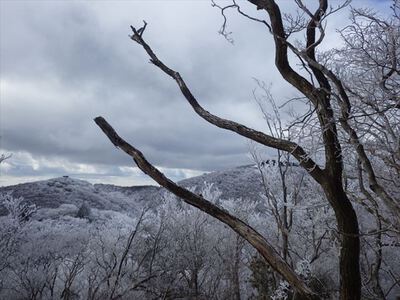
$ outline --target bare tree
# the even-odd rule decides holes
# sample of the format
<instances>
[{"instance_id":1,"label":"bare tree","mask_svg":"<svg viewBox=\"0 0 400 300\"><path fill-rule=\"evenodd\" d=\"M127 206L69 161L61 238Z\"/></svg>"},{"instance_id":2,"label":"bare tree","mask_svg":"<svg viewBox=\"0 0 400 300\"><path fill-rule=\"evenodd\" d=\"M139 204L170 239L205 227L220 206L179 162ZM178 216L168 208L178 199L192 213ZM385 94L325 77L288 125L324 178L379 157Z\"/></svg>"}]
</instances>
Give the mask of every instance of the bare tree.
<instances>
[{"instance_id":1,"label":"bare tree","mask_svg":"<svg viewBox=\"0 0 400 300\"><path fill-rule=\"evenodd\" d=\"M141 46L149 56L152 63L176 82L183 95L197 114L208 122L218 127L231 131L265 146L274 148L280 151L290 153L322 189L335 214L340 241L340 299L361 299L360 254L360 243L358 219L343 182L345 154L343 149L349 141L358 157L367 176L370 188L376 197L380 198L396 215L400 216L400 206L393 196L386 190L377 177L376 173L357 126L353 122L353 98L338 74L317 55L317 49L325 37L324 22L329 15L348 4L349 0L337 8L328 7L328 0L320 0L318 8L312 13L301 0L295 1L303 15L297 18L289 18L281 13L280 6L273 0L249 0L258 10L262 10L269 20L258 19L243 12L237 2L233 0L230 5L223 7L213 4L221 9L224 21L221 31L227 37L225 9L235 9L241 14L251 20L260 23L272 35L275 46L275 64L283 79L297 89L305 98L312 109L310 114L316 117L318 124L318 133L321 138L324 157L323 165L316 162L305 148L284 136L277 137L252 129L233 121L221 118L207 111L201 106L180 74L161 61L143 37L147 24L137 30L132 26L133 34L130 38ZM185 201L228 225L255 248L267 261L295 290L300 298L315 299L320 298L305 283L303 279L294 271L264 237L244 222L203 198L179 186L166 177L145 159L142 153L120 137L104 118L98 116L95 121L108 137L114 145L130 155L141 170L150 176L161 185ZM294 69L288 58L289 50L297 57L308 78ZM293 33L297 33L305 30L305 40L303 45L297 46L291 41ZM383 76L383 86L389 85L388 78L398 70L393 68Z\"/></svg>"},{"instance_id":2,"label":"bare tree","mask_svg":"<svg viewBox=\"0 0 400 300\"><path fill-rule=\"evenodd\" d=\"M143 209L135 225L130 231L128 235L119 233L114 245L109 245L109 242L104 241L101 235L96 237L95 242L99 252L95 254L95 265L90 271L88 281L88 299L108 299L112 300L130 298L134 292L139 291L151 280L157 276L152 270L152 266L157 246L158 241L154 241L150 248L143 251L134 251L139 244L136 240L141 233L145 216L147 209ZM147 263L149 270L144 270Z\"/></svg>"}]
</instances>

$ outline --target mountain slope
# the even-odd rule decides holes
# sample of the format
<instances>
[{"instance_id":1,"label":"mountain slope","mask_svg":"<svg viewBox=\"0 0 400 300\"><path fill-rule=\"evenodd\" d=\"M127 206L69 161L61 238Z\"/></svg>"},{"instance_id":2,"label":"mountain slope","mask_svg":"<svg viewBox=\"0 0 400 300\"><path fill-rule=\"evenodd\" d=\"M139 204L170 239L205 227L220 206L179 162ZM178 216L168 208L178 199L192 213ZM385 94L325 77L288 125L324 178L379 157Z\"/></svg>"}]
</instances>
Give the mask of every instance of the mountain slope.
<instances>
[{"instance_id":1,"label":"mountain slope","mask_svg":"<svg viewBox=\"0 0 400 300\"><path fill-rule=\"evenodd\" d=\"M72 204L78 207L85 201L92 208L120 211L130 210L146 204L148 206L157 206L165 189L155 186L140 186L124 187L106 184L92 184L85 181L65 176L48 180L20 184L12 186L0 187L0 193L11 193L15 197L23 197L28 203L33 203L39 208L56 208L64 204ZM258 198L261 190L261 182L259 173L254 165L247 165L228 170L209 173L180 181L179 184L192 189L196 192L200 192L206 183L213 184L213 187L218 188L222 193L221 197L226 199L231 198L244 198L254 200ZM5 213L5 210L0 208L0 215Z\"/></svg>"}]
</instances>

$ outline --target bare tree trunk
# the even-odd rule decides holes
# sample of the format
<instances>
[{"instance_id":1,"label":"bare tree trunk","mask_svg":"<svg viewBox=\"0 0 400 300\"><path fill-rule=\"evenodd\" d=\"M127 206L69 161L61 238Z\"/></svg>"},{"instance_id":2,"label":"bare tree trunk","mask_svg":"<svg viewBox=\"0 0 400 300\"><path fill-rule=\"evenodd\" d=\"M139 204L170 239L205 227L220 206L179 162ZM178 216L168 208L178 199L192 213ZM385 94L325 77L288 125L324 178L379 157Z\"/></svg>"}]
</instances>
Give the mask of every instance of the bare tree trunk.
<instances>
[{"instance_id":1,"label":"bare tree trunk","mask_svg":"<svg viewBox=\"0 0 400 300\"><path fill-rule=\"evenodd\" d=\"M386 298L381 286L380 281L380 272L382 261L382 239L381 241L382 235L382 225L377 209L375 214L377 226L377 234L375 237L375 245L377 248L375 255L375 263L373 267L372 273L372 277L374 286L373 289L378 298L378 299L383 300Z\"/></svg>"},{"instance_id":2,"label":"bare tree trunk","mask_svg":"<svg viewBox=\"0 0 400 300\"><path fill-rule=\"evenodd\" d=\"M233 266L232 279L234 294L234 299L232 300L239 300L241 299L240 286L240 262L241 256L242 244L241 237L237 235L236 236L235 249Z\"/></svg>"},{"instance_id":3,"label":"bare tree trunk","mask_svg":"<svg viewBox=\"0 0 400 300\"><path fill-rule=\"evenodd\" d=\"M374 215L375 217L377 228L376 227L377 233L374 239L375 241L375 245L377 249L375 255L375 263L372 268L371 277L373 281L373 290L378 298L382 300L386 298L381 286L380 281L379 274L381 266L382 260L382 244L381 240L382 234L382 220L378 210L379 208L378 204L369 192L365 189L363 180L363 175L362 164L360 160L357 160L358 174L358 179L359 187L361 192L369 201L373 206L371 210L367 205L368 212Z\"/></svg>"},{"instance_id":4,"label":"bare tree trunk","mask_svg":"<svg viewBox=\"0 0 400 300\"><path fill-rule=\"evenodd\" d=\"M341 238L340 261L340 299L357 300L355 299L360 299L360 293L361 281L359 261L360 245L358 221L356 214L349 199L343 189L342 184L338 183L333 179L331 179L323 186L327 199L331 204L335 212L339 233Z\"/></svg>"},{"instance_id":5,"label":"bare tree trunk","mask_svg":"<svg viewBox=\"0 0 400 300\"><path fill-rule=\"evenodd\" d=\"M288 215L287 207L288 203L288 195L286 182L287 166L282 166L281 162L281 158L282 156L279 150L278 153L278 166L281 179L282 189L283 202L282 223L282 250L283 259L288 262L289 240L289 236Z\"/></svg>"}]
</instances>

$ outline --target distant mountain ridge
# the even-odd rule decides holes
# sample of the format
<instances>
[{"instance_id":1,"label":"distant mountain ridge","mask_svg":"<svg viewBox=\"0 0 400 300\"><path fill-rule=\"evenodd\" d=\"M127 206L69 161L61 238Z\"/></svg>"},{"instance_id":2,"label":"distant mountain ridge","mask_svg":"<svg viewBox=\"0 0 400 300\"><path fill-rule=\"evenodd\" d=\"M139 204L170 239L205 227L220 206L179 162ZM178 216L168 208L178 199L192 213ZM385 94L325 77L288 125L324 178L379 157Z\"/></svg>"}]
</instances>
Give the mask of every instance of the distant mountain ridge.
<instances>
[{"instance_id":1,"label":"distant mountain ridge","mask_svg":"<svg viewBox=\"0 0 400 300\"><path fill-rule=\"evenodd\" d=\"M151 198L154 193L158 193L161 188L154 186L122 187L103 184L92 184L86 181L65 176L47 180L25 183L4 187L0 187L0 193L11 193L15 197L23 197L27 202L35 204L39 208L57 208L64 204L72 204L78 207L85 201L91 207L99 209L105 209L119 211L132 209L137 202L141 202ZM5 211L0 205L0 215L4 215Z\"/></svg>"},{"instance_id":2,"label":"distant mountain ridge","mask_svg":"<svg viewBox=\"0 0 400 300\"><path fill-rule=\"evenodd\" d=\"M107 184L92 184L86 181L66 176L46 180L26 183L4 187L0 187L0 193L11 193L15 197L23 197L28 203L33 203L39 208L56 208L64 204L72 204L78 207L85 201L91 207L99 209L105 209L118 211L134 209L145 204L151 206L156 205L165 190L160 187L150 185L146 186L136 186L126 187ZM261 190L261 177L255 165L246 165L222 171L217 171L186 179L177 183L183 186L191 188L197 193L203 187L205 183L212 184L221 191L223 198L246 198L255 200L258 197ZM0 206L0 215L5 215L5 209Z\"/></svg>"}]
</instances>

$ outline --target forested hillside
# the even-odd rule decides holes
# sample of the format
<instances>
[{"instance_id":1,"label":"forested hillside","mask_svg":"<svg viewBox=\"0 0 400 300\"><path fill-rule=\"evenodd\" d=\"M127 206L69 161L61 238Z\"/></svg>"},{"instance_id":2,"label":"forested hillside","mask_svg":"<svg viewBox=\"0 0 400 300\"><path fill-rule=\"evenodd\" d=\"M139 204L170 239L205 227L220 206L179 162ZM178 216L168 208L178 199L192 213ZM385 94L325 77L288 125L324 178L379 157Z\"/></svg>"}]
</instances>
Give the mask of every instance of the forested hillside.
<instances>
[{"instance_id":1,"label":"forested hillside","mask_svg":"<svg viewBox=\"0 0 400 300\"><path fill-rule=\"evenodd\" d=\"M0 188L2 202L0 270L1 274L0 299L251 299L280 299L291 294L289 287L244 240L216 220L182 202L164 189L152 186L126 187L94 184L67 177ZM181 184L246 221L266 236L304 279L325 299L336 299L338 286L337 252L339 247L338 234L334 227L334 214L320 194L319 189L299 166L282 166L262 163L207 174L182 181ZM388 299L393 299L399 292L398 280L400 266L399 251L399 240L388 231L377 245L374 235L367 234L375 227L374 220L362 206L357 206L364 235L362 239L364 292L371 295L374 287L372 269L381 251L380 284ZM280 174L285 169L287 201L283 197L283 187ZM285 209L288 223L287 231L282 231L283 213Z\"/></svg>"}]
</instances>

